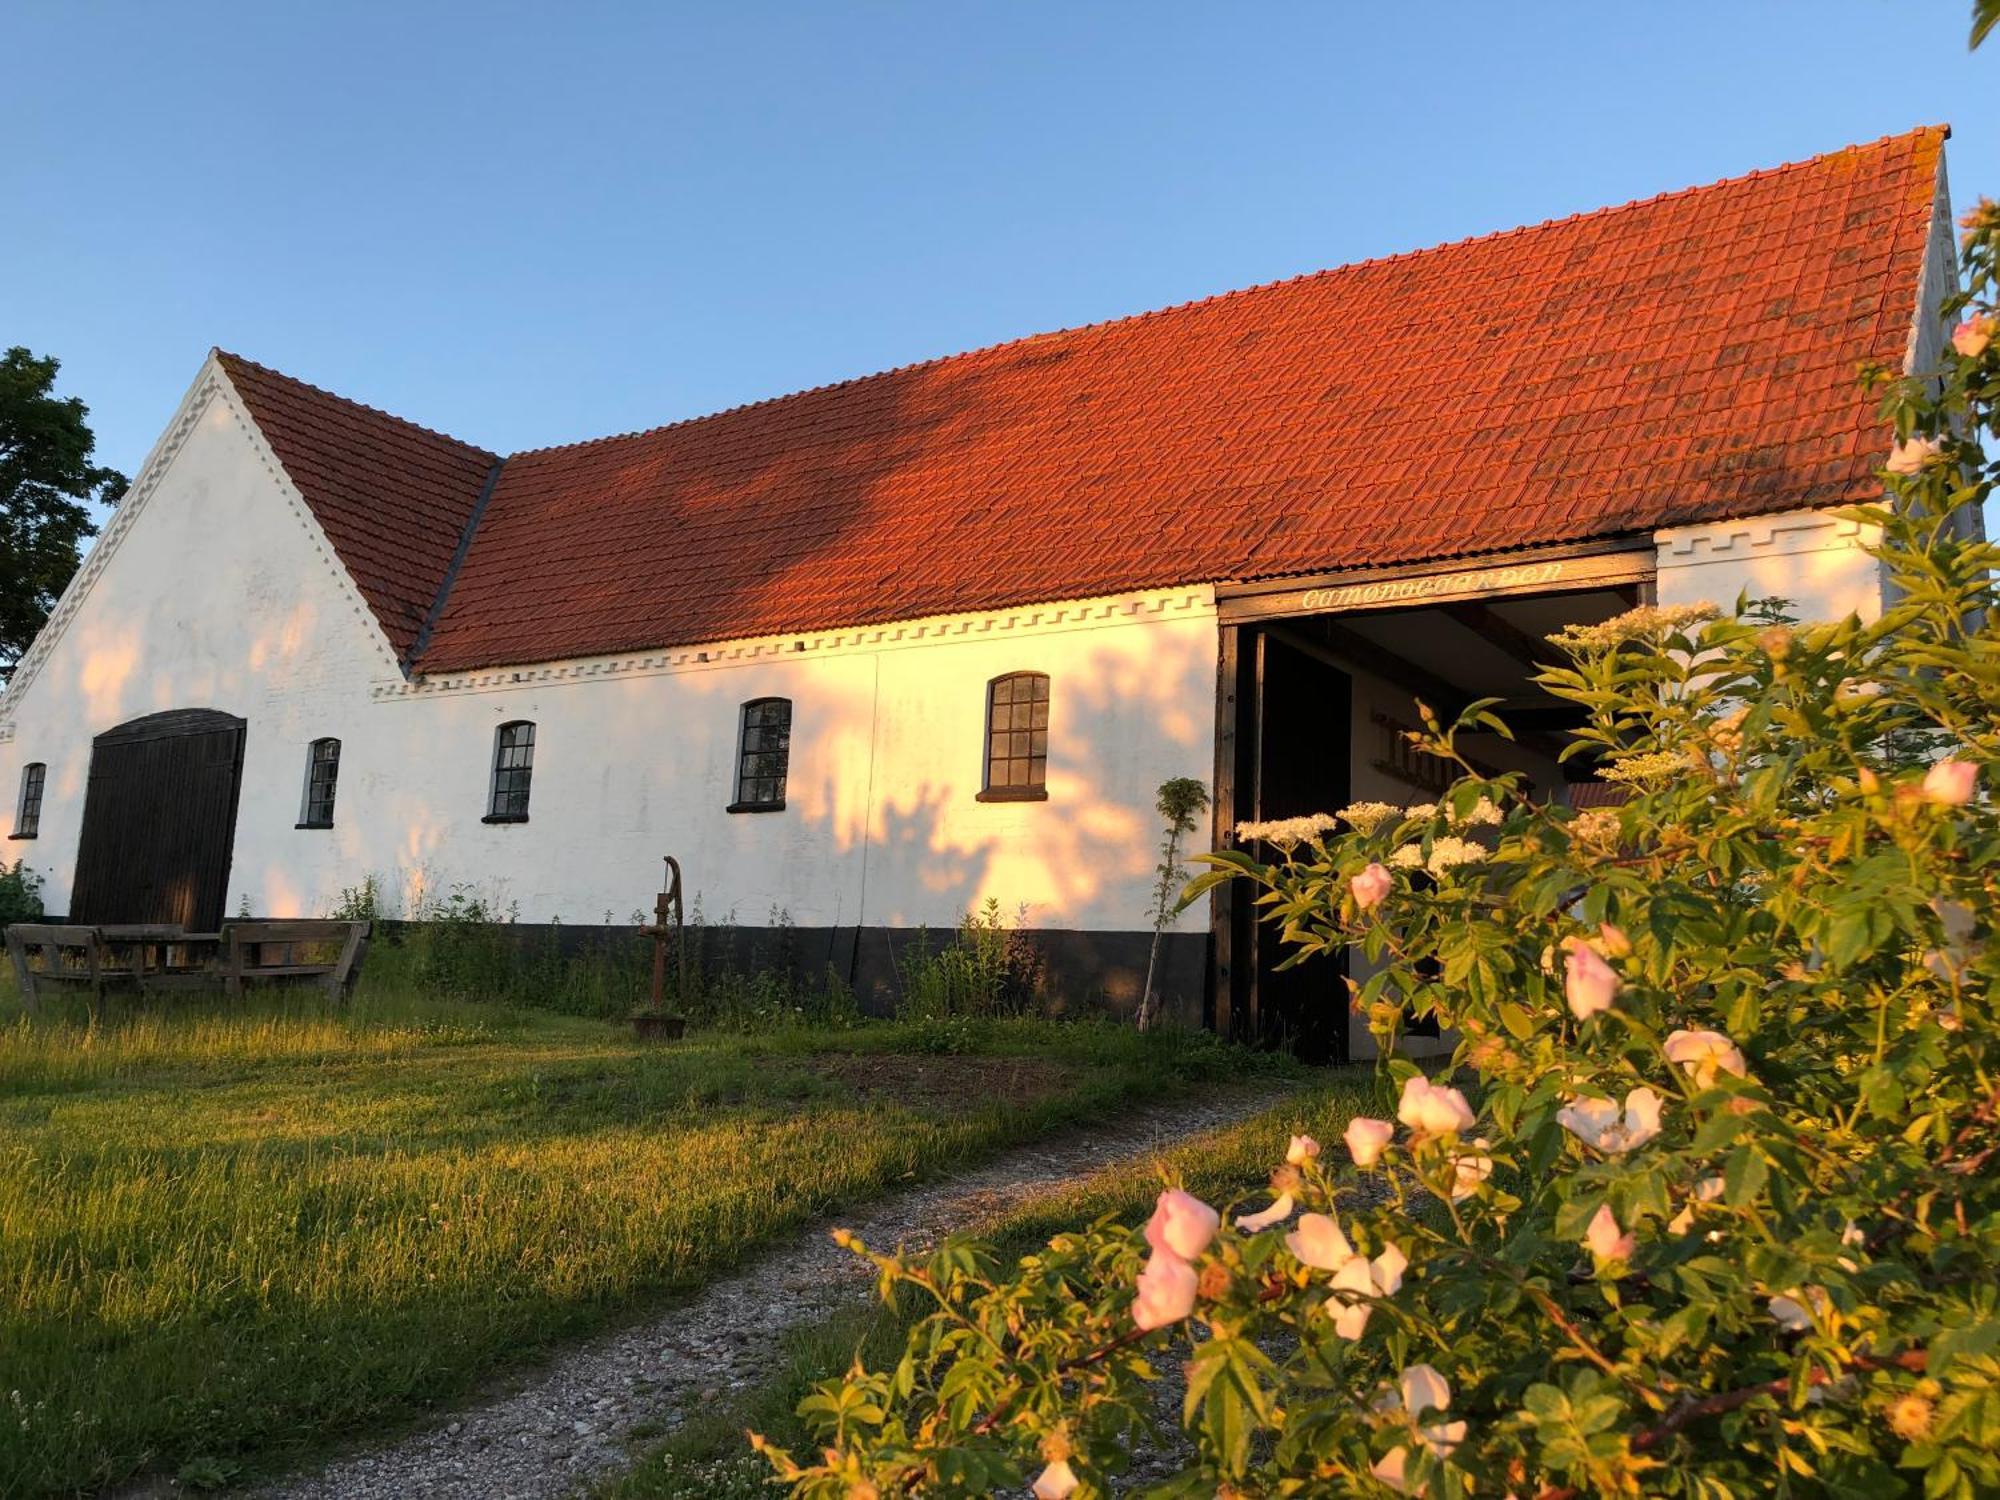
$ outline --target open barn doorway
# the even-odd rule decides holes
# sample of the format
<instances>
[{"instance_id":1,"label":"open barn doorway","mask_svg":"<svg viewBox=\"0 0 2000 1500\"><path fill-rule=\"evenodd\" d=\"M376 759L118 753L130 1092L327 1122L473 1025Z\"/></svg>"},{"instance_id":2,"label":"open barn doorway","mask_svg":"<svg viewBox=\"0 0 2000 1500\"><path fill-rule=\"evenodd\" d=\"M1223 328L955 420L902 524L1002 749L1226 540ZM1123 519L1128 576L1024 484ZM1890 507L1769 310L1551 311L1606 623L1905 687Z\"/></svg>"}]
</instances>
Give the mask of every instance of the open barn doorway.
<instances>
[{"instance_id":1,"label":"open barn doorway","mask_svg":"<svg viewBox=\"0 0 2000 1500\"><path fill-rule=\"evenodd\" d=\"M110 729L94 739L69 919L80 924L174 924L192 932L217 932L224 916L242 771L246 721L213 710L180 710L145 716Z\"/></svg>"},{"instance_id":2,"label":"open barn doorway","mask_svg":"<svg viewBox=\"0 0 2000 1500\"><path fill-rule=\"evenodd\" d=\"M1544 692L1532 678L1562 655L1546 638L1566 625L1600 622L1651 597L1651 547L1607 548L1561 558L1535 558L1471 569L1312 580L1218 592L1221 620L1215 823L1217 846L1234 846L1236 824L1338 810L1351 801L1406 806L1433 801L1456 778L1457 768L1410 745L1421 699L1447 724L1473 699L1495 698L1514 738L1488 732L1460 737L1460 748L1482 773L1520 772L1537 800L1576 804L1599 793L1589 761L1557 759L1581 713ZM1357 949L1280 968L1287 954L1273 927L1259 921L1250 889L1232 882L1216 889L1211 910L1214 1025L1236 1039L1289 1048L1309 1062L1345 1062L1375 1054L1365 1019L1352 1014L1348 995L1371 971ZM1416 1055L1447 1050L1453 1039L1418 1021L1403 1036L1407 1050Z\"/></svg>"}]
</instances>

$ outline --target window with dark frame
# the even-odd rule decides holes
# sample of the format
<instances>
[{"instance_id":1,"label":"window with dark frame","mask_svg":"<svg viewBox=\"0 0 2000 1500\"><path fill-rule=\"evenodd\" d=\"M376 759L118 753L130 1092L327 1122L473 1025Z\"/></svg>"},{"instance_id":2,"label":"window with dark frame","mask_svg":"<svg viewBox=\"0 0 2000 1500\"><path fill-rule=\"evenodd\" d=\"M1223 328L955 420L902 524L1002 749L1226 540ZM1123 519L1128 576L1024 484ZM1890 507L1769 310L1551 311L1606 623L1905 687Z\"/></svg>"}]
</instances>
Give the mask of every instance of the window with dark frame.
<instances>
[{"instance_id":1,"label":"window with dark frame","mask_svg":"<svg viewBox=\"0 0 2000 1500\"><path fill-rule=\"evenodd\" d=\"M513 721L497 729L489 812L483 821L493 823L527 821L536 726L528 721Z\"/></svg>"},{"instance_id":2,"label":"window with dark frame","mask_svg":"<svg viewBox=\"0 0 2000 1500\"><path fill-rule=\"evenodd\" d=\"M14 830L12 837L20 839L38 838L40 816L46 775L45 763L28 763L23 769Z\"/></svg>"},{"instance_id":3,"label":"window with dark frame","mask_svg":"<svg viewBox=\"0 0 2000 1500\"><path fill-rule=\"evenodd\" d=\"M791 700L784 698L761 698L742 704L736 797L727 810L731 812L778 811L785 807L792 711Z\"/></svg>"},{"instance_id":4,"label":"window with dark frame","mask_svg":"<svg viewBox=\"0 0 2000 1500\"><path fill-rule=\"evenodd\" d=\"M1050 678L1044 673L1022 672L994 678L988 686L985 788L978 797L981 801L1046 800L1045 788L1050 700Z\"/></svg>"},{"instance_id":5,"label":"window with dark frame","mask_svg":"<svg viewBox=\"0 0 2000 1500\"><path fill-rule=\"evenodd\" d=\"M326 737L315 740L310 744L302 818L297 827L309 829L328 829L332 828L341 743L337 738Z\"/></svg>"}]
</instances>

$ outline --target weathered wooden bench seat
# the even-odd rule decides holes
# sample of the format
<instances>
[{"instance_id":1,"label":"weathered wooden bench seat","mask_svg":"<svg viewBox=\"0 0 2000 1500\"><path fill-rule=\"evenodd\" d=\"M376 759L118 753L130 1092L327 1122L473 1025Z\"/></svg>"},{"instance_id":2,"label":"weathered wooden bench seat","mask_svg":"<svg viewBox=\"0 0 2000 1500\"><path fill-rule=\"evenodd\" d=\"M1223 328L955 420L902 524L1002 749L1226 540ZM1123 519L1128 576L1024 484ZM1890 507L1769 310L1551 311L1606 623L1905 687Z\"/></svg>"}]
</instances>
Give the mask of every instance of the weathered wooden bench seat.
<instances>
[{"instance_id":1,"label":"weathered wooden bench seat","mask_svg":"<svg viewBox=\"0 0 2000 1500\"><path fill-rule=\"evenodd\" d=\"M358 979L372 934L372 923L328 920L240 921L224 923L221 968L228 993L240 993L246 981L298 980L317 977L330 997L349 995Z\"/></svg>"},{"instance_id":2,"label":"weathered wooden bench seat","mask_svg":"<svg viewBox=\"0 0 2000 1500\"><path fill-rule=\"evenodd\" d=\"M5 944L22 996L30 1011L36 1010L40 988L84 987L100 1000L108 983L135 978L132 967L119 964L95 927L70 925L16 923L5 928Z\"/></svg>"},{"instance_id":3,"label":"weathered wooden bench seat","mask_svg":"<svg viewBox=\"0 0 2000 1500\"><path fill-rule=\"evenodd\" d=\"M174 927L134 927L15 923L5 930L5 943L23 998L30 1011L37 1009L41 991L75 986L87 989L99 1001L111 985L130 985L144 992L221 988L233 995L241 992L245 983L318 981L329 996L348 996L358 980L372 934L372 923L322 920L279 921L240 920L226 924L221 934L191 934Z\"/></svg>"}]
</instances>

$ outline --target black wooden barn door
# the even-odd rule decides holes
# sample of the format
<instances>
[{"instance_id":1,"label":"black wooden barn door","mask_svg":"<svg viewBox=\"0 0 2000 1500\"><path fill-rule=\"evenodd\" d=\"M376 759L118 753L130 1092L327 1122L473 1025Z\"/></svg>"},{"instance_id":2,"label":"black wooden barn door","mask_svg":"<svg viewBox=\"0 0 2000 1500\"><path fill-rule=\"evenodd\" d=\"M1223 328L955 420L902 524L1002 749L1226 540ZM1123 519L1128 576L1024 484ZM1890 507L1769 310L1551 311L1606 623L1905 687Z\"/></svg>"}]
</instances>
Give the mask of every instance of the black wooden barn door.
<instances>
[{"instance_id":1,"label":"black wooden barn door","mask_svg":"<svg viewBox=\"0 0 2000 1500\"><path fill-rule=\"evenodd\" d=\"M242 767L246 721L212 710L181 710L147 716L109 730L94 741L70 915L78 923L177 923L192 931L216 932L224 916Z\"/></svg>"},{"instance_id":2,"label":"black wooden barn door","mask_svg":"<svg viewBox=\"0 0 2000 1500\"><path fill-rule=\"evenodd\" d=\"M1255 658L1252 817L1261 821L1337 811L1349 801L1351 750L1351 680L1347 673L1274 628L1258 632ZM1256 920L1249 935L1254 949L1255 1019L1261 1042L1289 1046L1306 1062L1345 1062L1348 1057L1348 1004L1345 980L1345 953L1321 955L1289 968L1277 967L1290 953L1275 926Z\"/></svg>"}]
</instances>

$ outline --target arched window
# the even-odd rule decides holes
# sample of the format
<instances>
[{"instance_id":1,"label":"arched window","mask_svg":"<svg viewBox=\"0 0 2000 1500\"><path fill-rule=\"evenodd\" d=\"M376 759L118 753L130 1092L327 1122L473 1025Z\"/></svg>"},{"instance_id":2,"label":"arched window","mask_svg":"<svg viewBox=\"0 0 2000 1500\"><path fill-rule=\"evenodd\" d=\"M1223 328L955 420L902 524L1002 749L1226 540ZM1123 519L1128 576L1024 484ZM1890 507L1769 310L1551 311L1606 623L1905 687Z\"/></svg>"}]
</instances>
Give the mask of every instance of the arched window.
<instances>
[{"instance_id":1,"label":"arched window","mask_svg":"<svg viewBox=\"0 0 2000 1500\"><path fill-rule=\"evenodd\" d=\"M484 821L491 823L527 821L536 726L530 721L514 721L500 726L496 733L489 812Z\"/></svg>"},{"instance_id":2,"label":"arched window","mask_svg":"<svg viewBox=\"0 0 2000 1500\"><path fill-rule=\"evenodd\" d=\"M35 762L23 766L13 837L19 839L37 838L46 774L45 763Z\"/></svg>"},{"instance_id":3,"label":"arched window","mask_svg":"<svg viewBox=\"0 0 2000 1500\"><path fill-rule=\"evenodd\" d=\"M328 829L332 828L341 743L337 738L326 737L312 741L309 749L301 817L297 827L307 829Z\"/></svg>"},{"instance_id":4,"label":"arched window","mask_svg":"<svg viewBox=\"0 0 2000 1500\"><path fill-rule=\"evenodd\" d=\"M981 801L1046 800L1045 784L1050 706L1050 678L1044 673L1022 672L997 677L988 683L984 790L978 795Z\"/></svg>"},{"instance_id":5,"label":"arched window","mask_svg":"<svg viewBox=\"0 0 2000 1500\"><path fill-rule=\"evenodd\" d=\"M735 799L726 810L733 813L775 811L785 808L792 707L790 699L773 697L752 700L742 704Z\"/></svg>"}]
</instances>

